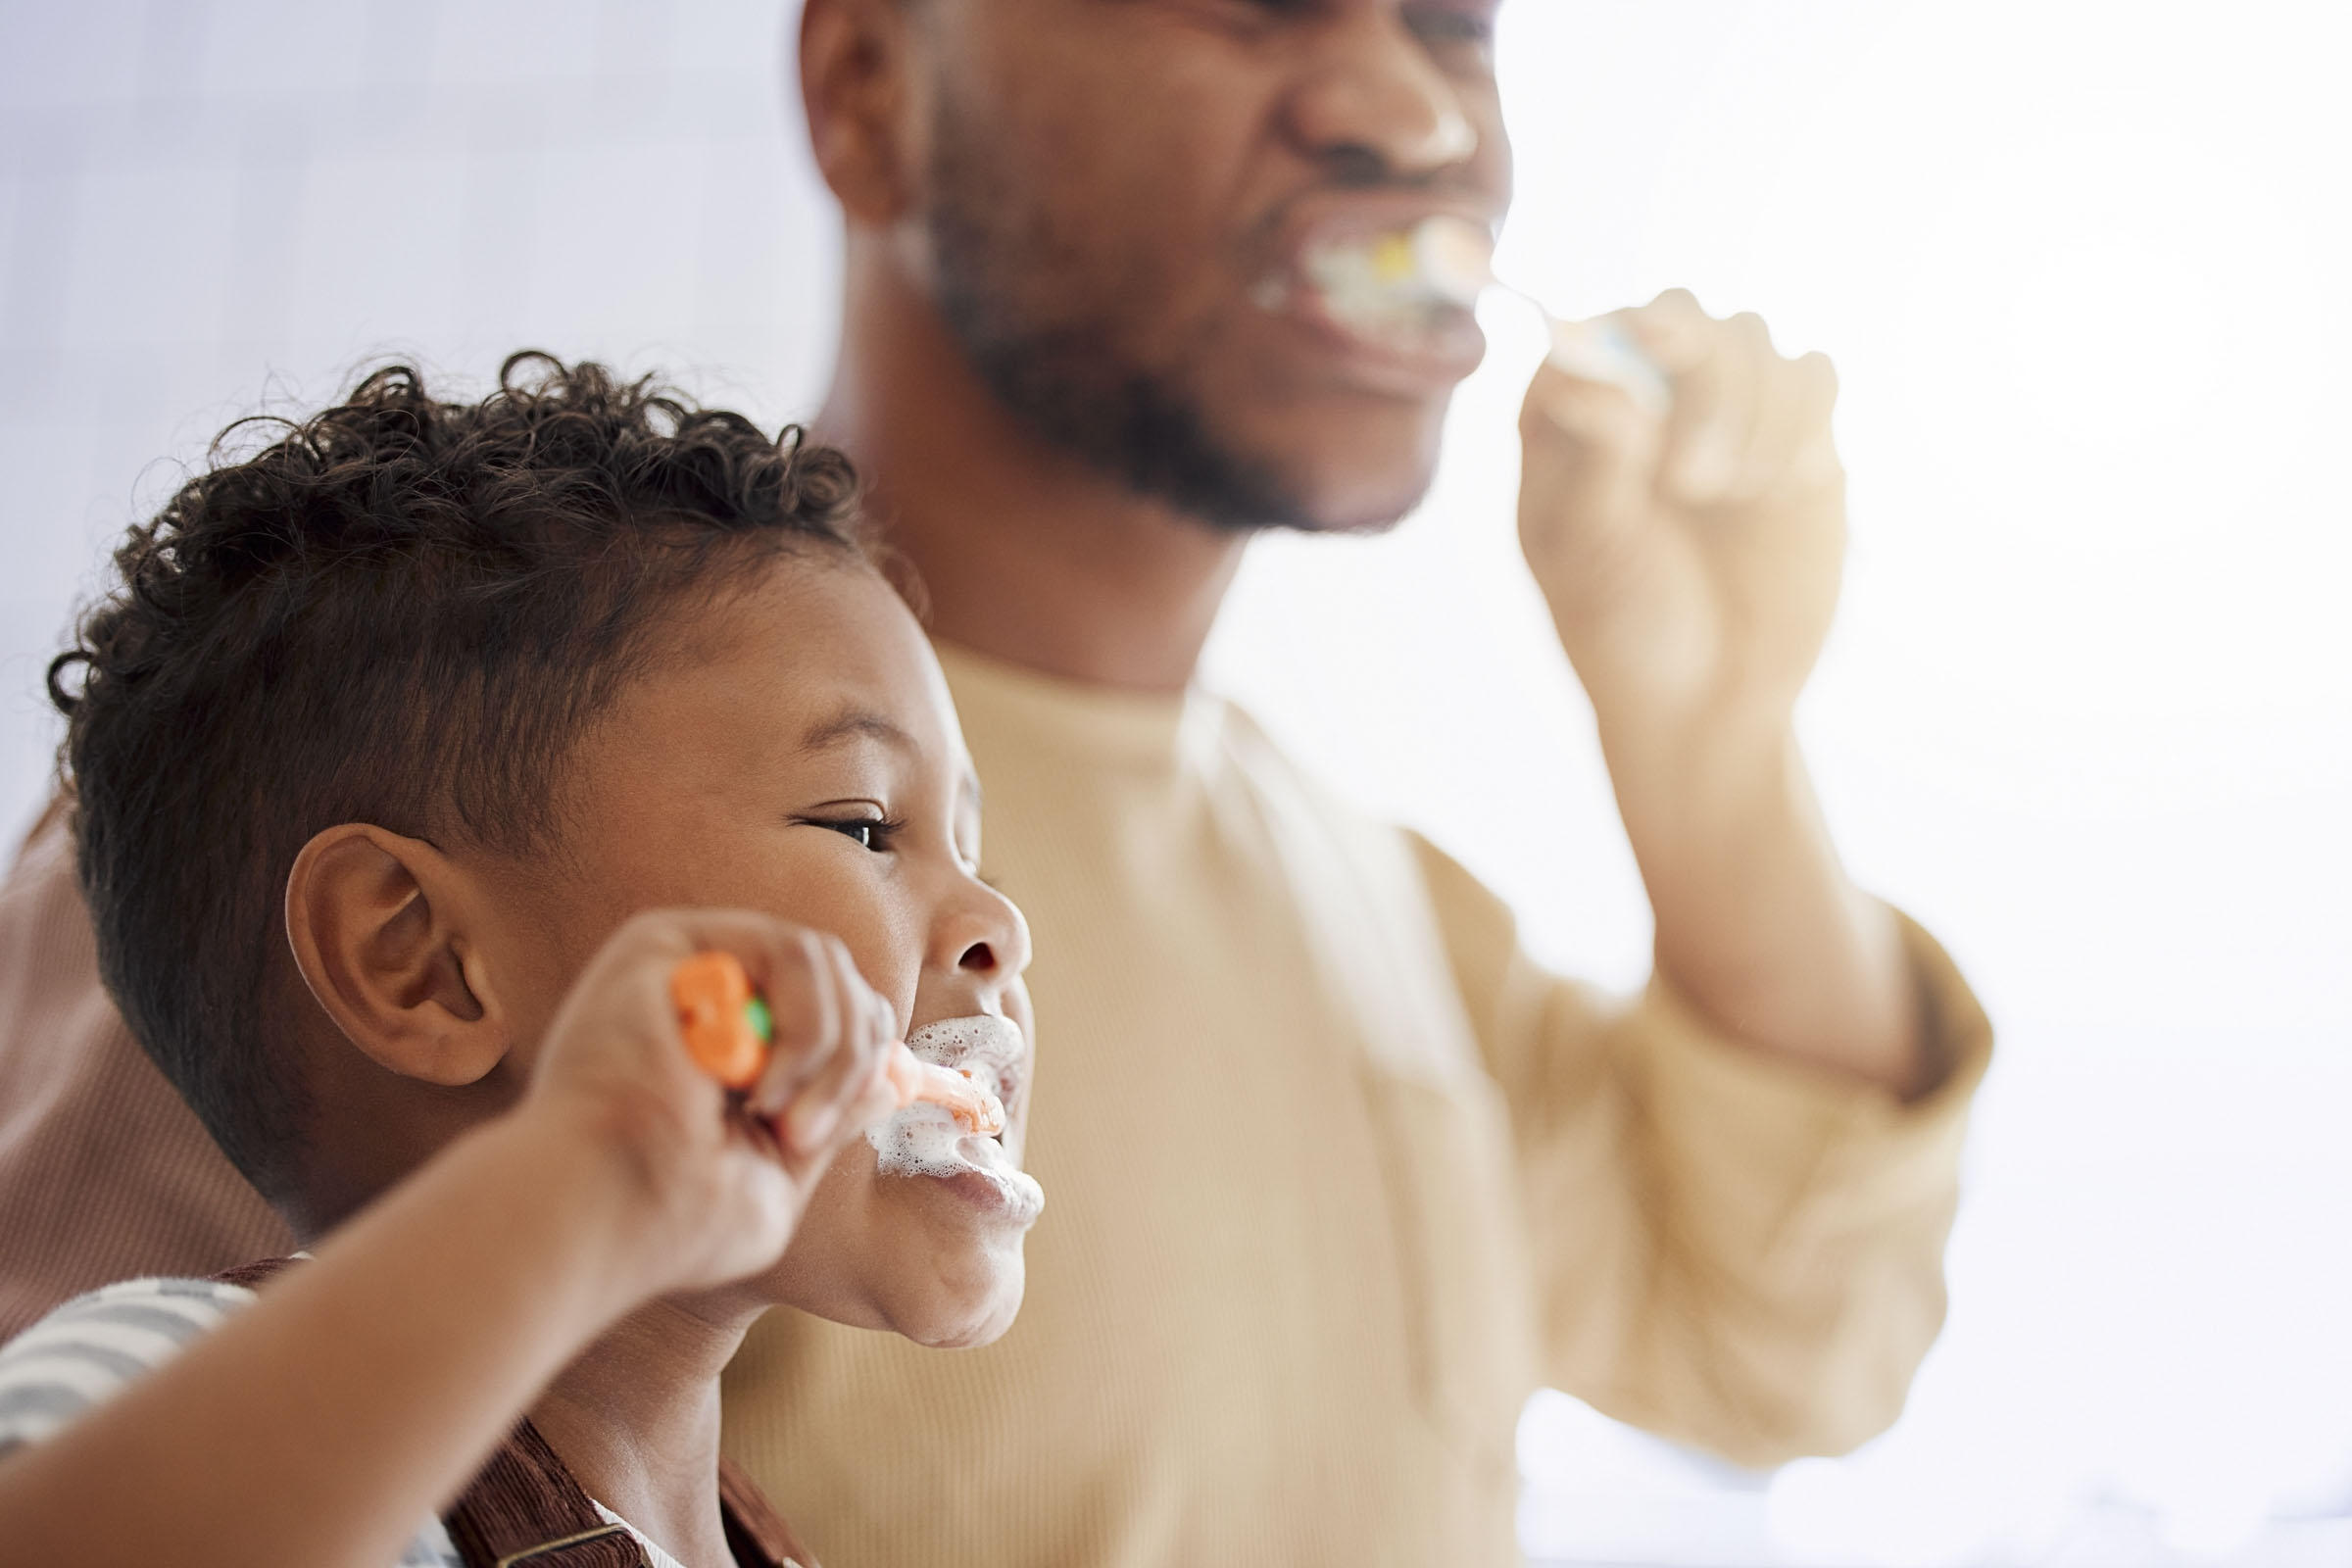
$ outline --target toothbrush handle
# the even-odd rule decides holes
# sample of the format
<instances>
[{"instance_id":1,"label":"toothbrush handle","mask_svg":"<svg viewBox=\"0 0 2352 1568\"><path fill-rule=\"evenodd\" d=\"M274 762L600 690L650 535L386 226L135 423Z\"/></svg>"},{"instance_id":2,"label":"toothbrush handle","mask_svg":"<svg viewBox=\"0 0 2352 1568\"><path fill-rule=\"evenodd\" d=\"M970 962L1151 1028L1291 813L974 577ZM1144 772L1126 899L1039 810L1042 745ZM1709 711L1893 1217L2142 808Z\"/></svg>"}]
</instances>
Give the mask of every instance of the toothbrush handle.
<instances>
[{"instance_id":1,"label":"toothbrush handle","mask_svg":"<svg viewBox=\"0 0 2352 1568\"><path fill-rule=\"evenodd\" d=\"M1583 380L1602 382L1622 387L1646 413L1662 414L1672 406L1672 390L1664 374L1624 329L1607 317L1572 322L1547 316L1550 337L1548 364Z\"/></svg>"},{"instance_id":2,"label":"toothbrush handle","mask_svg":"<svg viewBox=\"0 0 2352 1568\"><path fill-rule=\"evenodd\" d=\"M731 953L704 952L679 962L671 972L669 989L686 1051L704 1071L730 1089L745 1090L758 1080L766 1059L768 1035L765 1006L757 1003L744 966Z\"/></svg>"}]
</instances>

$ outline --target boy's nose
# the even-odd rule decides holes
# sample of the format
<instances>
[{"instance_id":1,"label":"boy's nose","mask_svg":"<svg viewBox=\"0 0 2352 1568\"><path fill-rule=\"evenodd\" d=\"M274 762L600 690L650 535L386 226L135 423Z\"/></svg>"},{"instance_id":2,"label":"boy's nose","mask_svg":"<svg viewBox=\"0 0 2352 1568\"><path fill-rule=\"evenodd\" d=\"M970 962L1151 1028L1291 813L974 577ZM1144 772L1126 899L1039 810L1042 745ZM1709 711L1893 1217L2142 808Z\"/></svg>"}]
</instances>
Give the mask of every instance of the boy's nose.
<instances>
[{"instance_id":1,"label":"boy's nose","mask_svg":"<svg viewBox=\"0 0 2352 1568\"><path fill-rule=\"evenodd\" d=\"M947 946L957 971L977 978L1004 983L1014 979L1026 969L1030 960L1030 940L1026 922L1020 911L1004 894L975 880L967 883L948 919Z\"/></svg>"}]
</instances>

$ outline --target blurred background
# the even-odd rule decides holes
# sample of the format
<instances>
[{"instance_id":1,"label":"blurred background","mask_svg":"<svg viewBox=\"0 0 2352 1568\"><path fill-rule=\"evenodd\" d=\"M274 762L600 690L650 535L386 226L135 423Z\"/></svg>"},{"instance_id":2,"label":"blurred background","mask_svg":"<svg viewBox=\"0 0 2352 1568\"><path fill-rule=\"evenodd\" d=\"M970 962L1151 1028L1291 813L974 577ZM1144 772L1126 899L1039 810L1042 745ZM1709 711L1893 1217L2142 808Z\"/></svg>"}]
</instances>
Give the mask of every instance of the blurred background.
<instances>
[{"instance_id":1,"label":"blurred background","mask_svg":"<svg viewBox=\"0 0 2352 1568\"><path fill-rule=\"evenodd\" d=\"M1566 314L1601 311L1682 283L1714 311L1759 310L1788 350L1824 349L1839 364L1854 539L1841 616L1802 717L1836 827L1857 874L1936 929L1973 977L2003 1034L1977 1121L1951 1257L1951 1320L1896 1428L1855 1455L1746 1474L1626 1432L1562 1395L1539 1396L1522 1422L1523 1540L1538 1562L1681 1564L2352 1563L2352 9L2340 4L1659 0L1508 0L1499 46L1522 189L1498 266ZM830 366L838 235L783 87L785 0L81 0L0 5L0 828L26 824L48 788L56 732L41 670L117 535L164 497L230 416L327 400L362 361L397 352L477 384L517 345L661 368L773 424L811 412ZM1420 516L1379 541L1267 540L1252 556L1211 652L1210 678L1366 805L1423 827L1515 900L1534 947L1563 966L1630 987L1646 968L1647 919L1582 703L1513 553L1514 408L1540 345L1506 304L1490 319L1496 350L1457 402L1443 476Z\"/></svg>"}]
</instances>

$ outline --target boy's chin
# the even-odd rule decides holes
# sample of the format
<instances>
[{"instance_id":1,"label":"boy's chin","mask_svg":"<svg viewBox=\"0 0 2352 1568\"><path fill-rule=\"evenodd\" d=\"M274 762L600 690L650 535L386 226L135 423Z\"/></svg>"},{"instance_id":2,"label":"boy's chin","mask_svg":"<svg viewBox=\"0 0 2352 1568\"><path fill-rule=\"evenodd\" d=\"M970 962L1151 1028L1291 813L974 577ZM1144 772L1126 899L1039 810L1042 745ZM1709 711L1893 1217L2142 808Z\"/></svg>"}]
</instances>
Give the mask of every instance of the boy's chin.
<instances>
[{"instance_id":1,"label":"boy's chin","mask_svg":"<svg viewBox=\"0 0 2352 1568\"><path fill-rule=\"evenodd\" d=\"M775 1268L746 1284L768 1305L784 1305L848 1326L893 1332L926 1348L970 1348L989 1345L1007 1332L1025 1295L1024 1241L1035 1215L977 1201L950 1180L880 1173L870 1151L854 1146L821 1182L793 1243Z\"/></svg>"},{"instance_id":2,"label":"boy's chin","mask_svg":"<svg viewBox=\"0 0 2352 1568\"><path fill-rule=\"evenodd\" d=\"M987 1248L978 1253L945 1260L934 1255L909 1256L884 1243L874 1246L871 1270L864 1280L812 1293L786 1287L762 1292L762 1305L783 1305L850 1327L892 1333L929 1348L973 1348L993 1344L1012 1326L1025 1296L1025 1262L1017 1235L1006 1246ZM906 1266L892 1267L894 1251Z\"/></svg>"},{"instance_id":3,"label":"boy's chin","mask_svg":"<svg viewBox=\"0 0 2352 1568\"><path fill-rule=\"evenodd\" d=\"M988 1346L1002 1338L1015 1320L1025 1293L1025 1272L1017 1249L1008 1269L1000 1268L984 1293L948 1301L927 1301L903 1314L906 1321L897 1330L914 1343L933 1348L973 1348Z\"/></svg>"},{"instance_id":4,"label":"boy's chin","mask_svg":"<svg viewBox=\"0 0 2352 1568\"><path fill-rule=\"evenodd\" d=\"M1025 1224L976 1224L952 1200L944 1201L925 1179L885 1177L883 1183L908 1182L912 1190L898 1195L885 1187L885 1208L899 1208L889 1198L904 1199L904 1211L877 1225L870 1239L874 1263L867 1286L880 1326L929 1348L982 1347L1002 1337L1012 1324L1025 1296Z\"/></svg>"}]
</instances>

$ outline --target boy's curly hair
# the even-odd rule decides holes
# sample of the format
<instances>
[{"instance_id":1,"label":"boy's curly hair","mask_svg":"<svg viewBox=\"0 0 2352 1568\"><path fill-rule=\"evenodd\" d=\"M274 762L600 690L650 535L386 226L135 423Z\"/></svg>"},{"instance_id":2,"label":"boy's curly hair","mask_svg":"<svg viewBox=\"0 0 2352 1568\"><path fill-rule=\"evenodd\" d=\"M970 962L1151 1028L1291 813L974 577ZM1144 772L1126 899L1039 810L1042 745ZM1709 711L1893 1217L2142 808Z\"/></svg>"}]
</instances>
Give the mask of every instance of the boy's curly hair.
<instances>
[{"instance_id":1,"label":"boy's curly hair","mask_svg":"<svg viewBox=\"0 0 2352 1568\"><path fill-rule=\"evenodd\" d=\"M212 463L116 552L121 586L81 617L76 644L49 665L49 695L69 720L61 763L75 808L80 879L95 922L101 973L134 1034L247 1178L273 1197L290 1176L300 1098L271 1058L271 988L289 974L280 905L292 861L311 835L341 821L365 821L427 840L448 834L512 853L546 849L561 821L560 765L627 681L669 649L658 632L682 605L721 596L755 559L811 550L858 560L857 480L848 459L790 428L773 441L738 414L699 408L648 380L622 382L602 367L526 352L505 362L496 391L478 405L437 401L416 369L396 364L365 376L342 403L303 422L240 420L214 443ZM277 439L239 462L226 449L260 423Z\"/></svg>"}]
</instances>

